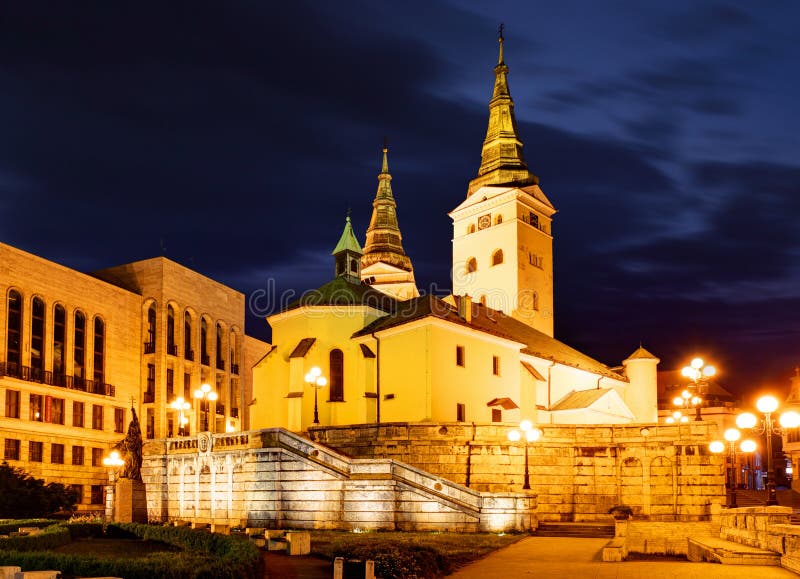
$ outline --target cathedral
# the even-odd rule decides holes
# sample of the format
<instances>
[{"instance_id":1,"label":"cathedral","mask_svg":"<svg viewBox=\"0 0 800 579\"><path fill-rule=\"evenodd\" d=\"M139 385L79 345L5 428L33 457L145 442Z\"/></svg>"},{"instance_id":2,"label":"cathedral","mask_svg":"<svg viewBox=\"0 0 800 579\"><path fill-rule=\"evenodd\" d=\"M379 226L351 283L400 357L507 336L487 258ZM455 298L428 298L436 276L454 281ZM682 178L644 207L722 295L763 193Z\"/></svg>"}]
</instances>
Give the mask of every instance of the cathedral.
<instances>
[{"instance_id":1,"label":"cathedral","mask_svg":"<svg viewBox=\"0 0 800 579\"><path fill-rule=\"evenodd\" d=\"M620 366L610 367L554 338L553 244L552 221L556 210L524 160L501 38L486 136L477 175L470 181L466 196L449 214L453 222L452 295L442 299L418 292L410 257L404 252L386 145L365 243L362 249L349 216L332 254L334 278L267 319L274 332L270 351L253 367L253 400L249 408L251 428L283 427L299 433L315 426L400 422L518 423L525 419L540 424L612 424L657 422L657 367L659 359L640 346Z\"/></svg>"}]
</instances>

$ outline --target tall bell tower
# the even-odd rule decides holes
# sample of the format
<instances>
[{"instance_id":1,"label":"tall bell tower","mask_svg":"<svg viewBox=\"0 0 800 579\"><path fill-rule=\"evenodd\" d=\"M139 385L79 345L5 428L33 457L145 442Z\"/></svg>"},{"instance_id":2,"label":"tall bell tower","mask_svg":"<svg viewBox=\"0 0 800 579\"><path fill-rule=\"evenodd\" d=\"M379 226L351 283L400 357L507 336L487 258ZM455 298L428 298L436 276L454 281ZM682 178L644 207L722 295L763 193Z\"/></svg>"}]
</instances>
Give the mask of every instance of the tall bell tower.
<instances>
[{"instance_id":1,"label":"tall bell tower","mask_svg":"<svg viewBox=\"0 0 800 579\"><path fill-rule=\"evenodd\" d=\"M494 70L495 78L493 94L489 104L489 121L477 176L469 182L466 199L449 214L453 221L453 294L470 295L472 299L516 318L549 336L553 336L553 280L552 217L556 210L540 188L538 177L529 171L522 152L523 144L519 138L512 100L507 82L508 66L504 63L503 48L502 25L499 36L499 58Z\"/></svg>"}]
</instances>

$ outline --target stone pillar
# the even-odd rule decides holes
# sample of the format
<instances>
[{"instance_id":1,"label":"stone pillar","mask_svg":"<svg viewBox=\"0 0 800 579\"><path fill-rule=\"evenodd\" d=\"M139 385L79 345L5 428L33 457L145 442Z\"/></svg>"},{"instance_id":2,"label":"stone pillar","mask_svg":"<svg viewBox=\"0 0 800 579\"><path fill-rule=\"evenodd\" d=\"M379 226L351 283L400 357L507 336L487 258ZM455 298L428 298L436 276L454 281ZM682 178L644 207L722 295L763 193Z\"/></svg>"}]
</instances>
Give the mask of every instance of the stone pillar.
<instances>
[{"instance_id":1,"label":"stone pillar","mask_svg":"<svg viewBox=\"0 0 800 579\"><path fill-rule=\"evenodd\" d=\"M142 482L124 478L119 478L116 483L113 495L114 497L114 522L128 522L147 523L147 507L145 486Z\"/></svg>"}]
</instances>

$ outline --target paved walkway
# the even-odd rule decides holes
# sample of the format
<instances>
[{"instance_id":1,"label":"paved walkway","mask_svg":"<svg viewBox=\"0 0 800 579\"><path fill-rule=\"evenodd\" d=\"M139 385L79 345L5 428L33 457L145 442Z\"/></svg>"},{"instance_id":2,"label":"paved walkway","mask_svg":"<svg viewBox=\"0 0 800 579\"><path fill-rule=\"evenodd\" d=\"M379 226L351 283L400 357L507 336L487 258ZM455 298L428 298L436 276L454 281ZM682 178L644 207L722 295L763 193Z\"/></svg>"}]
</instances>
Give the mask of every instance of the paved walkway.
<instances>
[{"instance_id":1,"label":"paved walkway","mask_svg":"<svg viewBox=\"0 0 800 579\"><path fill-rule=\"evenodd\" d=\"M602 547L607 543L608 539L592 539L549 537L530 537L513 544L461 569L448 577L452 579L513 579L529 577L592 579L609 579L613 578L638 579L712 579L720 578L775 579L797 579L798 575L779 567L727 565L707 563L693 563L678 561L632 561L617 563L603 562L601 556Z\"/></svg>"}]
</instances>

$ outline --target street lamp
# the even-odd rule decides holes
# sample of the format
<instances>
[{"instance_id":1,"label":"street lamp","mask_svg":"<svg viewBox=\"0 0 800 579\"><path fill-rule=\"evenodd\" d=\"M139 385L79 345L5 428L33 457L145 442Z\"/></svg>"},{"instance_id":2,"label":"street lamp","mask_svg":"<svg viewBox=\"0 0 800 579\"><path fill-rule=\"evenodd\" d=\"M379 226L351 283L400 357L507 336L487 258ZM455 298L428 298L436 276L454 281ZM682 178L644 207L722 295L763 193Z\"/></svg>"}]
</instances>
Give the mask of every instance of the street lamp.
<instances>
[{"instance_id":1,"label":"street lamp","mask_svg":"<svg viewBox=\"0 0 800 579\"><path fill-rule=\"evenodd\" d=\"M305 376L305 382L314 388L314 413L313 424L319 425L318 408L318 389L319 389L327 385L327 379L323 376L320 367L314 366Z\"/></svg>"},{"instance_id":2,"label":"street lamp","mask_svg":"<svg viewBox=\"0 0 800 579\"><path fill-rule=\"evenodd\" d=\"M707 379L716 374L716 367L709 365L705 365L705 361L698 357L692 360L689 366L684 367L680 373L685 377L691 379L693 383L682 393L681 398L685 401L681 403L688 407L690 400L695 409L695 421L701 421L701 407L703 400L698 394L703 394L708 385ZM692 390L697 393L693 395ZM677 404L677 397L674 402Z\"/></svg>"},{"instance_id":3,"label":"street lamp","mask_svg":"<svg viewBox=\"0 0 800 579\"><path fill-rule=\"evenodd\" d=\"M186 434L185 428L189 421L189 419L185 416L184 412L188 410L191 406L189 402L185 401L183 397L177 397L170 405L170 407L178 412L178 436L185 436Z\"/></svg>"},{"instance_id":4,"label":"street lamp","mask_svg":"<svg viewBox=\"0 0 800 579\"><path fill-rule=\"evenodd\" d=\"M530 490L528 450L529 443L538 441L542 435L542 431L538 428L534 427L531 421L526 419L521 421L519 427L522 433L518 429L511 430L508 434L508 439L513 442L517 442L522 438L524 433L525 442L524 449L524 476L523 489Z\"/></svg>"},{"instance_id":5,"label":"street lamp","mask_svg":"<svg viewBox=\"0 0 800 579\"><path fill-rule=\"evenodd\" d=\"M113 450L102 460L102 464L109 469L108 475L109 479L109 483L106 488L106 501L105 510L106 518L110 520L114 520L114 511L115 495L114 486L118 478L119 469L125 465L125 461L117 450Z\"/></svg>"},{"instance_id":6,"label":"street lamp","mask_svg":"<svg viewBox=\"0 0 800 579\"><path fill-rule=\"evenodd\" d=\"M772 414L778 409L779 403L775 396L767 395L757 399L756 407L764 416L763 420L758 419L755 414L748 412L740 414L736 419L736 423L739 428L752 430L760 434L764 434L766 439L767 467L767 485L768 496L766 506L778 505L776 493L772 451L772 434L782 434L784 429L800 427L800 413L793 411L784 412L779 419L779 426L773 423Z\"/></svg>"},{"instance_id":7,"label":"street lamp","mask_svg":"<svg viewBox=\"0 0 800 579\"><path fill-rule=\"evenodd\" d=\"M218 400L218 394L214 391L208 383L203 383L200 388L195 390L193 394L194 398L198 400L204 412L204 431L209 431L209 420L208 416L209 412L209 402Z\"/></svg>"},{"instance_id":8,"label":"street lamp","mask_svg":"<svg viewBox=\"0 0 800 579\"><path fill-rule=\"evenodd\" d=\"M737 449L735 444L741 437L741 432L735 428L730 428L725 431L723 436L727 442L727 447L728 451L726 459L727 464L726 471L726 506L729 508L737 508L735 468ZM739 448L741 452L748 453L755 451L756 447L755 441L747 439L741 442ZM714 441L709 444L710 451L716 453L723 453L726 449L726 444L720 441Z\"/></svg>"}]
</instances>

